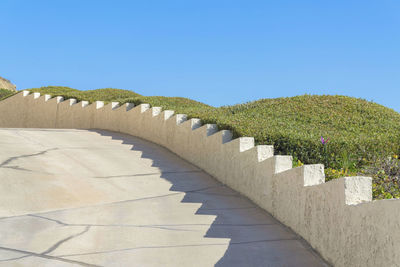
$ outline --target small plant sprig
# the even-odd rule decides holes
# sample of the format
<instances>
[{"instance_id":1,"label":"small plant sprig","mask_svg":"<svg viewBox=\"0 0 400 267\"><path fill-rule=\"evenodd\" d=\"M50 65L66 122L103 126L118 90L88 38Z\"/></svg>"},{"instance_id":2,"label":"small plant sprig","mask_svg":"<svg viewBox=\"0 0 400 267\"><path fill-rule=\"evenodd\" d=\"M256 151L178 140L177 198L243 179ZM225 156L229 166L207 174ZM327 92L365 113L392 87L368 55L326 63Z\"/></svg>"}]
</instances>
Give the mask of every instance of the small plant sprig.
<instances>
[{"instance_id":1,"label":"small plant sprig","mask_svg":"<svg viewBox=\"0 0 400 267\"><path fill-rule=\"evenodd\" d=\"M321 141L322 145L327 145L327 144L330 139L331 138L328 138L325 140L322 135L321 137Z\"/></svg>"}]
</instances>

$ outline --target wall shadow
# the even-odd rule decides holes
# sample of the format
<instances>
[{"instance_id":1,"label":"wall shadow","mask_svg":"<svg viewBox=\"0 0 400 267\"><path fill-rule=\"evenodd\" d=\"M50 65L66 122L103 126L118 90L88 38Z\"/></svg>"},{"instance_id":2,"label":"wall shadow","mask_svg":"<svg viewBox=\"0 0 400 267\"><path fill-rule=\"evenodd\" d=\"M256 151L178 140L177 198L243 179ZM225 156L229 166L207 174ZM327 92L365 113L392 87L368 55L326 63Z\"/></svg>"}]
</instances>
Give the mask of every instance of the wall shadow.
<instances>
[{"instance_id":1,"label":"wall shadow","mask_svg":"<svg viewBox=\"0 0 400 267\"><path fill-rule=\"evenodd\" d=\"M226 238L231 240L224 255L215 265L220 267L237 266L328 266L308 244L291 230L281 224L268 213L261 209L248 199L220 183L205 172L194 166L167 149L148 141L125 134L97 129L91 131L116 140L122 141L123 144L132 146L131 150L140 151L143 158L152 159L152 167L158 167L161 173L161 178L165 179L171 183L170 191L186 193L181 203L200 203L201 207L197 210L196 214L215 216L215 220L210 226L204 237L211 238Z\"/></svg>"}]
</instances>

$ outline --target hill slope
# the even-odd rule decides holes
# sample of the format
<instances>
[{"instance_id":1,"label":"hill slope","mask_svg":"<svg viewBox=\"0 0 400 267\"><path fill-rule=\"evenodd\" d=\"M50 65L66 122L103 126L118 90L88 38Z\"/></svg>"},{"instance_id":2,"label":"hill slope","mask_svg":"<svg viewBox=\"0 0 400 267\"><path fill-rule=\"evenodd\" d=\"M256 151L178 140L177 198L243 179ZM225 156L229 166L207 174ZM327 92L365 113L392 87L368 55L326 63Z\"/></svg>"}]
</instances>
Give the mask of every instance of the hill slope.
<instances>
[{"instance_id":1,"label":"hill slope","mask_svg":"<svg viewBox=\"0 0 400 267\"><path fill-rule=\"evenodd\" d=\"M0 89L5 89L13 91L16 91L16 86L13 84L8 80L4 78L0 77Z\"/></svg>"},{"instance_id":2,"label":"hill slope","mask_svg":"<svg viewBox=\"0 0 400 267\"><path fill-rule=\"evenodd\" d=\"M220 129L231 129L235 136L253 136L257 144L273 144L276 154L293 155L296 164L309 163L325 163L327 179L356 174L362 172L375 176L384 167L375 165L381 164L386 157L399 154L400 148L400 114L393 110L377 104L360 99L342 96L331 96L305 95L285 98L265 99L247 103L217 108L189 99L177 97L143 96L130 91L117 89L102 89L87 91L81 91L65 87L42 87L28 90L54 96L61 95L67 98L75 98L92 102L99 99L106 102L117 101L122 103L131 102L136 104L147 103L152 105L174 110L178 113L184 113L191 117L201 118L204 123L216 123ZM390 178L393 184L393 177L397 178L397 171L394 176L389 174L379 178L375 184L374 193L377 198L400 196L397 184L390 185L382 180ZM330 140L325 144L321 144L321 136Z\"/></svg>"}]
</instances>

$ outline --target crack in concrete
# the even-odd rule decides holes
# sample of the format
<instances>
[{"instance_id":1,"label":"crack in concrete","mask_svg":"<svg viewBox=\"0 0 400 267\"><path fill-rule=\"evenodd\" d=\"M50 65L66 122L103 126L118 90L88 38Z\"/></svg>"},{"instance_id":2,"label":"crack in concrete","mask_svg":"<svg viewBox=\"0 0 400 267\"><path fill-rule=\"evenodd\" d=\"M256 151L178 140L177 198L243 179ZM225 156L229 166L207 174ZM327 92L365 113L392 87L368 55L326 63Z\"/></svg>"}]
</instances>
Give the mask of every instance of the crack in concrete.
<instances>
[{"instance_id":1,"label":"crack in concrete","mask_svg":"<svg viewBox=\"0 0 400 267\"><path fill-rule=\"evenodd\" d=\"M52 252L57 249L60 245L76 237L80 236L84 234L90 230L90 226L86 226L84 230L83 231L76 234L70 236L66 238L59 241L45 251L40 254L45 255Z\"/></svg>"},{"instance_id":2,"label":"crack in concrete","mask_svg":"<svg viewBox=\"0 0 400 267\"><path fill-rule=\"evenodd\" d=\"M11 157L1 163L0 164L0 168L5 166L15 160L22 158L32 157L42 155L48 152L59 149L57 148L52 148L43 151L31 154L22 155L13 157Z\"/></svg>"},{"instance_id":3,"label":"crack in concrete","mask_svg":"<svg viewBox=\"0 0 400 267\"><path fill-rule=\"evenodd\" d=\"M223 185L217 185L219 186L214 186L206 187L198 189L191 190L185 191L176 191L176 193L172 193L163 195L154 196L141 198L129 200L120 201L118 202L113 202L116 203L126 203L139 201L153 199L161 198L176 195L190 193L201 193L201 191L207 190L209 189L221 187L226 187Z\"/></svg>"},{"instance_id":4,"label":"crack in concrete","mask_svg":"<svg viewBox=\"0 0 400 267\"><path fill-rule=\"evenodd\" d=\"M159 225L148 225L151 226L165 226L169 227L174 226L174 227L187 226L198 226L217 227L252 227L263 226L267 226L278 225L275 223L269 223L251 224L239 224L221 223L213 223L211 224L177 224Z\"/></svg>"},{"instance_id":5,"label":"crack in concrete","mask_svg":"<svg viewBox=\"0 0 400 267\"><path fill-rule=\"evenodd\" d=\"M173 228L168 225L143 225L123 224L88 224L82 223L84 224L68 223L62 222L62 221L46 217L32 214L30 214L26 216L34 217L54 222L63 226L81 227L83 226L88 227L86 226L93 227L130 227L145 228L149 228L162 229L176 231L193 231L194 233L194 230L179 229Z\"/></svg>"},{"instance_id":6,"label":"crack in concrete","mask_svg":"<svg viewBox=\"0 0 400 267\"><path fill-rule=\"evenodd\" d=\"M230 208L226 207L228 208L202 208L199 210L204 211L210 211L217 210L215 211L222 210L241 210L250 209L254 209L259 208L255 206L251 206L249 207L244 207Z\"/></svg>"},{"instance_id":7,"label":"crack in concrete","mask_svg":"<svg viewBox=\"0 0 400 267\"><path fill-rule=\"evenodd\" d=\"M70 236L61 240L60 240L43 252L37 255L46 255L52 252L58 248L59 246L68 241L74 238L82 235L89 231L91 226L87 225L84 230L80 232ZM20 259L32 256L30 253L29 255L25 255L20 257L12 258L8 259L0 260L0 262L11 261ZM35 216L38 217L54 221L60 224L67 225L59 221L39 216Z\"/></svg>"},{"instance_id":8,"label":"crack in concrete","mask_svg":"<svg viewBox=\"0 0 400 267\"><path fill-rule=\"evenodd\" d=\"M26 216L29 216L34 217L54 222L63 226L75 226L80 227L84 226L99 227L132 227L155 228L159 228L171 230L178 230L180 229L168 228L169 227L192 226L208 226L212 225L213 227L216 226L225 226L242 227L261 226L278 225L275 223L271 223L249 224L232 224L224 223L202 224L160 224L146 225L124 224L87 224L67 223L60 220L55 219L47 217L35 215L34 214L30 214Z\"/></svg>"},{"instance_id":9,"label":"crack in concrete","mask_svg":"<svg viewBox=\"0 0 400 267\"><path fill-rule=\"evenodd\" d=\"M256 243L272 242L285 241L297 241L300 239L296 238L287 238L285 239L268 239L262 240L248 241L238 242L218 243L196 244L175 245L167 246L149 246L137 247L121 249L112 250L91 252L86 253L72 254L58 255L58 257L68 257L81 256L90 255L103 254L119 252L135 250L146 249L162 249L175 248L194 247L213 246L236 245L240 245Z\"/></svg>"},{"instance_id":10,"label":"crack in concrete","mask_svg":"<svg viewBox=\"0 0 400 267\"><path fill-rule=\"evenodd\" d=\"M42 171L38 171L24 168L17 166L3 166L0 168L7 169L13 169L13 170L29 172L48 175L53 175L53 173L46 172Z\"/></svg>"},{"instance_id":11,"label":"crack in concrete","mask_svg":"<svg viewBox=\"0 0 400 267\"><path fill-rule=\"evenodd\" d=\"M126 203L137 201L166 197L178 195L183 193L185 192L177 192L175 193L167 194L163 195L148 197L136 199L123 200L119 201L104 203L98 204L79 207L75 207L63 209L41 212L26 214L17 215L4 217L0 217L0 220L16 218L22 217L30 215L47 214L58 212L62 212L67 211L82 209L100 207L105 206L109 206Z\"/></svg>"},{"instance_id":12,"label":"crack in concrete","mask_svg":"<svg viewBox=\"0 0 400 267\"><path fill-rule=\"evenodd\" d=\"M122 178L126 177L130 177L135 176L133 177L140 176L149 176L156 175L171 174L190 173L204 173L204 171L200 170L194 170L190 171L172 171L156 172L152 173L136 174L123 175L109 176L104 176L92 177L90 178L103 179Z\"/></svg>"},{"instance_id":13,"label":"crack in concrete","mask_svg":"<svg viewBox=\"0 0 400 267\"><path fill-rule=\"evenodd\" d=\"M227 197L231 197L242 198L244 197L239 194L228 194L214 193L204 192L192 191L188 191L183 193L194 193L208 195L213 195Z\"/></svg>"},{"instance_id":14,"label":"crack in concrete","mask_svg":"<svg viewBox=\"0 0 400 267\"><path fill-rule=\"evenodd\" d=\"M5 247L0 247L1 250L11 251L12 252L16 252L24 254L26 254L26 257L31 256L48 259L60 261L73 264L77 264L81 266L94 267L101 267L103 266L91 264L80 261L75 260L65 259L59 256L53 256L42 254L32 252L23 250L16 249Z\"/></svg>"},{"instance_id":15,"label":"crack in concrete","mask_svg":"<svg viewBox=\"0 0 400 267\"><path fill-rule=\"evenodd\" d=\"M41 132L86 132L89 130L79 129L56 129L46 128L17 128L7 127L5 128L0 128L0 131L11 131L28 132L32 131Z\"/></svg>"},{"instance_id":16,"label":"crack in concrete","mask_svg":"<svg viewBox=\"0 0 400 267\"><path fill-rule=\"evenodd\" d=\"M5 259L0 260L0 262L12 261L21 259L26 258L32 256L30 255L26 255L22 256L13 258Z\"/></svg>"},{"instance_id":17,"label":"crack in concrete","mask_svg":"<svg viewBox=\"0 0 400 267\"><path fill-rule=\"evenodd\" d=\"M6 168L11 169L22 171L33 172L33 170L28 169L17 166L2 166L2 168Z\"/></svg>"},{"instance_id":18,"label":"crack in concrete","mask_svg":"<svg viewBox=\"0 0 400 267\"><path fill-rule=\"evenodd\" d=\"M210 186L198 189L191 190L185 191L180 191L183 193L190 193L199 192L215 188L226 187L223 185L217 185L213 186Z\"/></svg>"},{"instance_id":19,"label":"crack in concrete","mask_svg":"<svg viewBox=\"0 0 400 267\"><path fill-rule=\"evenodd\" d=\"M33 214L28 214L27 216L38 218L39 218L55 222L55 223L65 226L71 226L71 224L68 224L63 222L59 220L54 219L42 216ZM80 226L82 226L81 224Z\"/></svg>"},{"instance_id":20,"label":"crack in concrete","mask_svg":"<svg viewBox=\"0 0 400 267\"><path fill-rule=\"evenodd\" d=\"M63 226L86 226L85 230L81 232L64 239L58 242L47 250L40 254L47 254L53 251L57 248L63 243L73 238L81 235L85 233L89 230L91 226L127 226L151 228L158 228L170 230L179 230L170 227L173 226L177 227L180 226L205 226L209 227L209 224L182 224L160 225L113 225L91 224L71 224L63 222L62 221L42 216L32 215L28 215L30 216L52 221ZM291 240L298 240L298 238L291 238L289 239L277 239L257 240L253 241L233 242L229 243L209 244L194 244L175 246L164 246L144 247L128 248L119 250L115 250L99 252L84 253L78 254L60 255L56 257L65 257L80 256L115 252L132 250L143 249L168 248L170 248L200 246L228 245L237 245L253 243L266 242L280 241ZM262 226L266 226L275 225L277 224L213 224L213 226L226 226L241 227ZM24 257L28 257L30 255L28 255L16 258L14 259L19 259Z\"/></svg>"},{"instance_id":21,"label":"crack in concrete","mask_svg":"<svg viewBox=\"0 0 400 267\"><path fill-rule=\"evenodd\" d=\"M223 187L227 187L224 185L217 185L219 186L214 186L197 189L193 190L185 191L176 191L176 193L173 193L155 196L141 198L125 200L118 201L93 205L91 205L80 207L76 207L64 209L60 209L51 211L40 212L27 214L16 215L14 216L0 217L0 220L7 219L16 218L31 215L47 214L51 213L67 211L81 209L97 207L106 206L110 206L119 204L139 201L167 197L174 196L182 194L191 193L202 193L197 191L202 191L214 188ZM229 196L236 197L243 197L240 195L234 195L218 194L212 193L215 195L226 196L231 197Z\"/></svg>"}]
</instances>

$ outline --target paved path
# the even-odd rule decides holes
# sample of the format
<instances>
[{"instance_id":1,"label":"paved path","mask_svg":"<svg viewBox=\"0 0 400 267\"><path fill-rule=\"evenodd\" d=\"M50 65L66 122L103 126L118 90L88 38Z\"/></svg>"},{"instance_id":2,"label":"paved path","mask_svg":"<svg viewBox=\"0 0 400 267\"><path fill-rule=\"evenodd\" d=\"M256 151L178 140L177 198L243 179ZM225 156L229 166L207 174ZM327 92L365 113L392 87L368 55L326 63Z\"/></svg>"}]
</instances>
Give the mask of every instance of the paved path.
<instances>
[{"instance_id":1,"label":"paved path","mask_svg":"<svg viewBox=\"0 0 400 267\"><path fill-rule=\"evenodd\" d=\"M30 129L0 129L0 266L228 266L325 266L319 257L297 236L247 199L225 187L197 168L157 145L124 134L100 131Z\"/></svg>"}]
</instances>

